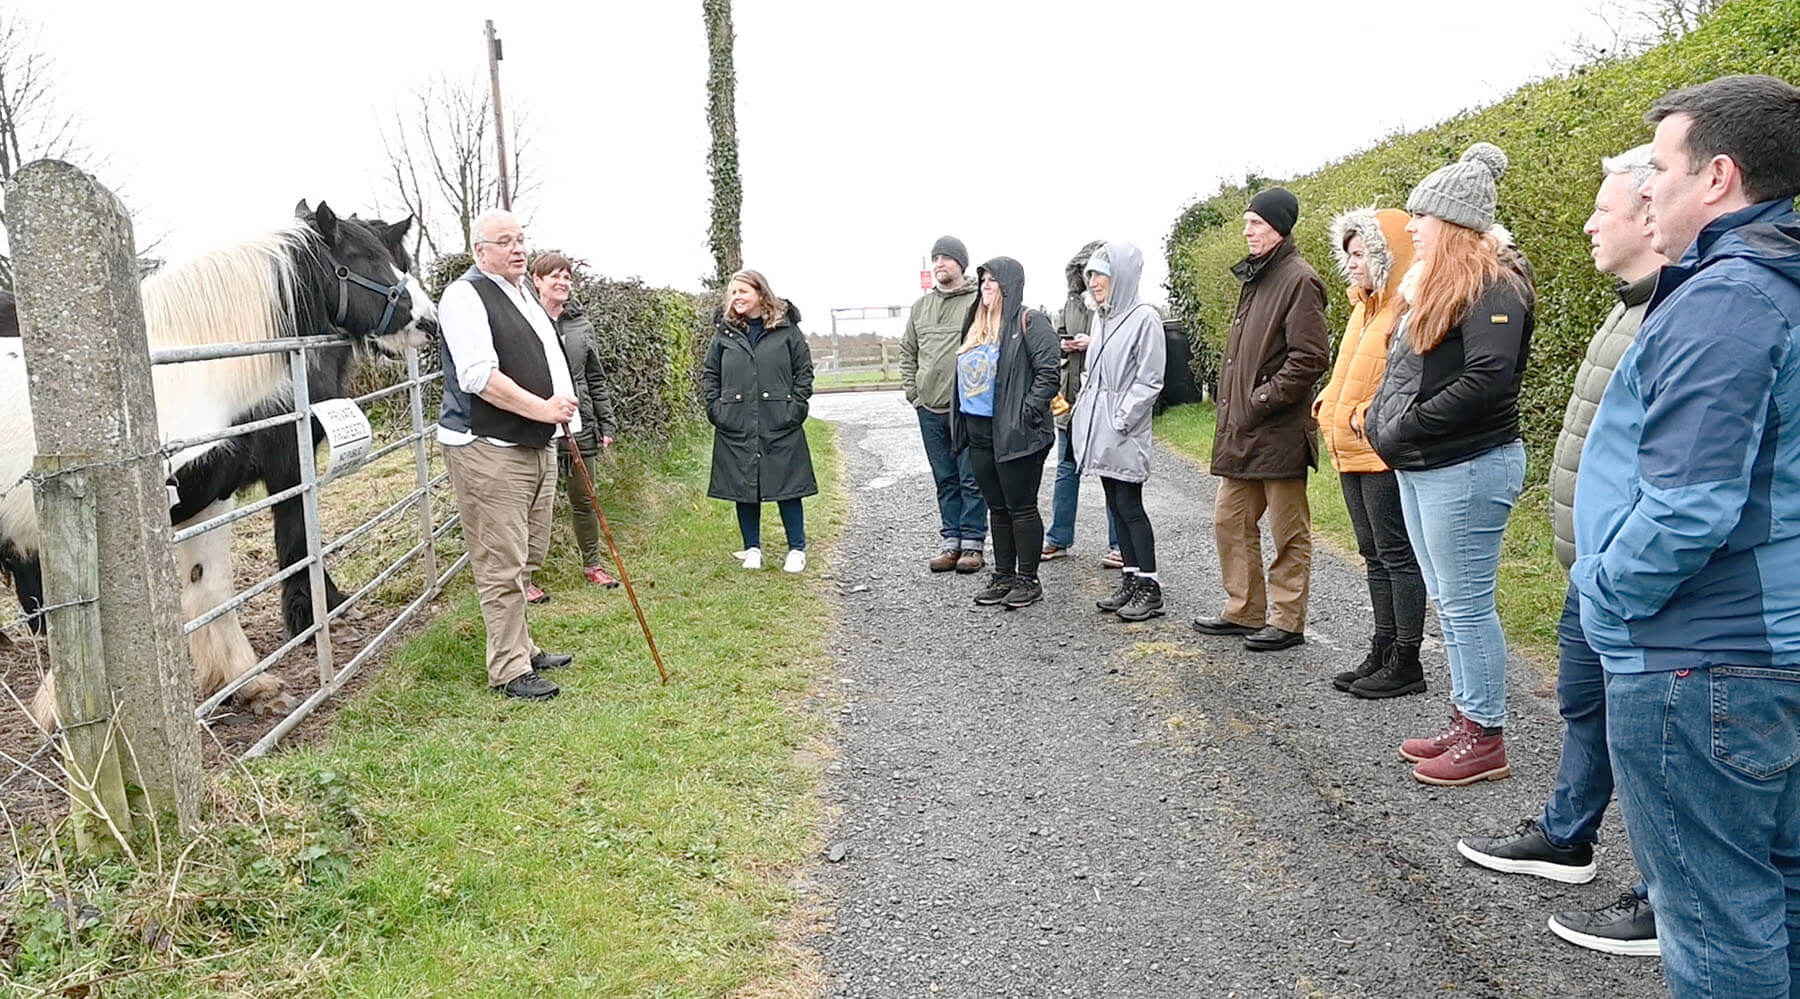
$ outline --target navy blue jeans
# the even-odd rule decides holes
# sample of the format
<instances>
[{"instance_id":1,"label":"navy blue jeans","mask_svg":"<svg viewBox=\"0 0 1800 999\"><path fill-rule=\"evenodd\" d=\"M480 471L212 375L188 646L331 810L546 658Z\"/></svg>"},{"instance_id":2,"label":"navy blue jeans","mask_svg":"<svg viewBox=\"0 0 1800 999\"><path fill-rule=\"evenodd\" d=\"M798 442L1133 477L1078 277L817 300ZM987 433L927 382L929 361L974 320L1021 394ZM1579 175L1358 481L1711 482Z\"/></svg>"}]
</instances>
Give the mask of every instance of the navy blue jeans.
<instances>
[{"instance_id":1,"label":"navy blue jeans","mask_svg":"<svg viewBox=\"0 0 1800 999\"><path fill-rule=\"evenodd\" d=\"M1073 546L1081 477L1074 459L1068 429L1059 429L1057 447L1058 462L1055 473L1051 523L1046 533L1046 543L1066 550ZM1119 549L1119 543L1112 511L1107 509L1108 549Z\"/></svg>"},{"instance_id":2,"label":"navy blue jeans","mask_svg":"<svg viewBox=\"0 0 1800 999\"><path fill-rule=\"evenodd\" d=\"M1800 668L1718 666L1687 670L1610 674L1605 682L1608 741L1621 806L1635 858L1648 881L1667 982L1675 999L1730 996L1734 999L1795 999L1800 993Z\"/></svg>"},{"instance_id":3,"label":"navy blue jeans","mask_svg":"<svg viewBox=\"0 0 1800 999\"><path fill-rule=\"evenodd\" d=\"M1580 622L1579 596L1570 586L1557 630L1559 654L1557 689L1559 710L1565 724L1560 760L1553 790L1544 810L1541 826L1550 842L1563 846L1591 843L1597 839L1599 825L1614 788L1612 766L1606 740L1606 678L1599 656L1586 641Z\"/></svg>"},{"instance_id":4,"label":"navy blue jeans","mask_svg":"<svg viewBox=\"0 0 1800 999\"><path fill-rule=\"evenodd\" d=\"M776 502L789 549L802 550L806 549L806 539L803 507L801 499L789 499ZM761 519L763 504L758 503L738 502L736 508L740 530L746 548L761 548Z\"/></svg>"},{"instance_id":5,"label":"navy blue jeans","mask_svg":"<svg viewBox=\"0 0 1800 999\"><path fill-rule=\"evenodd\" d=\"M988 509L975 479L968 451L959 456L952 451L949 413L939 414L919 406L917 413L925 452L935 481L940 519L940 532L943 550L982 550L987 535Z\"/></svg>"}]
</instances>

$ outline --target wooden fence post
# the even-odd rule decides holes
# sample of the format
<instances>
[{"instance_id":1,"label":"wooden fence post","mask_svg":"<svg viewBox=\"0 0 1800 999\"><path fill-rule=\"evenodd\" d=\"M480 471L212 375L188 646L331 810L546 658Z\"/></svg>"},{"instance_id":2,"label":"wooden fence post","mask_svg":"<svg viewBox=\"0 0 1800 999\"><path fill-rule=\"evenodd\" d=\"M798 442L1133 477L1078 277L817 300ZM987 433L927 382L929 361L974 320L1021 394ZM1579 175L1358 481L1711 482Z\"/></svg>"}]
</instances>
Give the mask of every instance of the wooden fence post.
<instances>
[{"instance_id":1,"label":"wooden fence post","mask_svg":"<svg viewBox=\"0 0 1800 999\"><path fill-rule=\"evenodd\" d=\"M47 488L39 517L45 544L46 584L57 574L98 618L98 648L83 635L58 637L53 618L51 650L71 772L104 775L106 761L73 757L107 745L77 728L109 729L128 793L130 826L116 816L121 833L147 832L158 816L173 817L182 833L191 832L199 820L203 786L192 680L170 547L169 508L131 224L119 200L93 178L65 162L44 160L23 167L6 186L7 221L14 257L17 302L28 368L38 454L65 480L72 468L86 468L80 482ZM97 590L80 593L84 555L49 549L75 539L91 545L97 560ZM91 498L93 522L82 527L83 507Z\"/></svg>"}]
</instances>

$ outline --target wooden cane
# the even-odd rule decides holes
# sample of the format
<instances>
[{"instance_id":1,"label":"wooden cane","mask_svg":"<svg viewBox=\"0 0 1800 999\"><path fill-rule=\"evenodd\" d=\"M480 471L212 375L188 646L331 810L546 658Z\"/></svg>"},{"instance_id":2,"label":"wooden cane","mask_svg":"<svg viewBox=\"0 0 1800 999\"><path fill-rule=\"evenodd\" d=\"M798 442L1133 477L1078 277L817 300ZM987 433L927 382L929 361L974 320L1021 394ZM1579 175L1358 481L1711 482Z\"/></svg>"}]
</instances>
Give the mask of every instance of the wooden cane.
<instances>
[{"instance_id":1,"label":"wooden cane","mask_svg":"<svg viewBox=\"0 0 1800 999\"><path fill-rule=\"evenodd\" d=\"M589 502L598 519L609 550L644 635L663 684L668 685L669 676L640 603L635 593L632 581L612 536L609 525L568 424L564 422L560 426L577 475L580 479Z\"/></svg>"}]
</instances>

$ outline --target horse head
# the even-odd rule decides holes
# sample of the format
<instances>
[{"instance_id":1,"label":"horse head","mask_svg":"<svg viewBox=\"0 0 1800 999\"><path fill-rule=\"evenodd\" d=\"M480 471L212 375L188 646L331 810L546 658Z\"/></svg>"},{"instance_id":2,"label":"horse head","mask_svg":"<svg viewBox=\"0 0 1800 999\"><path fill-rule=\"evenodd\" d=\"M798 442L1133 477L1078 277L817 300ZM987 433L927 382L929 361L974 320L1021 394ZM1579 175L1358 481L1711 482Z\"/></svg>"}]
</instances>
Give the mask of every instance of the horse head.
<instances>
[{"instance_id":1,"label":"horse head","mask_svg":"<svg viewBox=\"0 0 1800 999\"><path fill-rule=\"evenodd\" d=\"M436 309L408 268L410 257L401 245L412 219L393 225L337 216L324 201L312 210L301 200L295 212L319 242L312 272L302 278L318 297L332 326L390 357L398 357L403 347L427 345L436 330Z\"/></svg>"}]
</instances>

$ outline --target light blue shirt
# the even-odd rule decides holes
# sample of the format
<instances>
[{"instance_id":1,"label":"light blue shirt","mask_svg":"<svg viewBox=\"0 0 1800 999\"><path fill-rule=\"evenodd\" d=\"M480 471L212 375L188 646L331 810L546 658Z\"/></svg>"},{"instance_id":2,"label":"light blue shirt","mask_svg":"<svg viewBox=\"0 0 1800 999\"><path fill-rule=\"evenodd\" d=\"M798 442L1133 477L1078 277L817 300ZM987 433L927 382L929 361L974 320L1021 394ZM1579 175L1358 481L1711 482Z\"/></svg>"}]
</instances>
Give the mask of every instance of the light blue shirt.
<instances>
[{"instance_id":1,"label":"light blue shirt","mask_svg":"<svg viewBox=\"0 0 1800 999\"><path fill-rule=\"evenodd\" d=\"M988 344L962 352L957 356L957 374L961 412L968 415L992 417L994 412L994 399L995 377L999 348L997 344Z\"/></svg>"}]
</instances>

